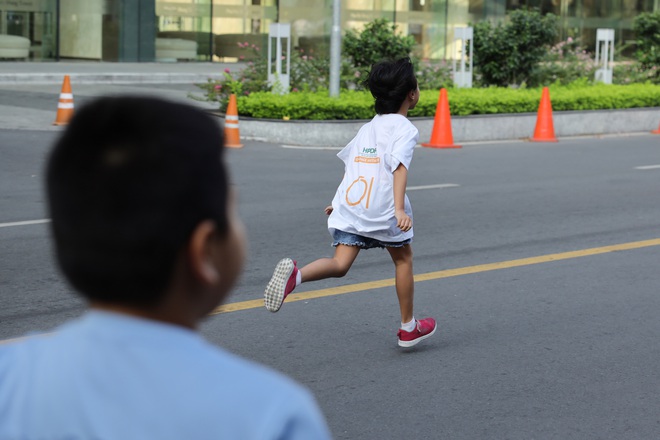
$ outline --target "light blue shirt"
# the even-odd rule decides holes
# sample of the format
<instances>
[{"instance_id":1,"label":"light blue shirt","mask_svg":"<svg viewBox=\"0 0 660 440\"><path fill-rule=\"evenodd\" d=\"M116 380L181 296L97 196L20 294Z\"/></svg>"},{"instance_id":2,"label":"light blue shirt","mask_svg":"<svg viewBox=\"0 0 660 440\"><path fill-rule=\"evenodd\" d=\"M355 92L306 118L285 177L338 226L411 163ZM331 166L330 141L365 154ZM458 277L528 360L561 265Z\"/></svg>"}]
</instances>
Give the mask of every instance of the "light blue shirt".
<instances>
[{"instance_id":1,"label":"light blue shirt","mask_svg":"<svg viewBox=\"0 0 660 440\"><path fill-rule=\"evenodd\" d=\"M90 311L81 318L64 325L53 334L7 345L0 345L0 439L23 440L62 439L116 439L120 440L215 439L330 439L330 433L315 400L307 390L286 377L262 366L245 360L209 344L195 332L178 326L106 312Z\"/></svg>"}]
</instances>

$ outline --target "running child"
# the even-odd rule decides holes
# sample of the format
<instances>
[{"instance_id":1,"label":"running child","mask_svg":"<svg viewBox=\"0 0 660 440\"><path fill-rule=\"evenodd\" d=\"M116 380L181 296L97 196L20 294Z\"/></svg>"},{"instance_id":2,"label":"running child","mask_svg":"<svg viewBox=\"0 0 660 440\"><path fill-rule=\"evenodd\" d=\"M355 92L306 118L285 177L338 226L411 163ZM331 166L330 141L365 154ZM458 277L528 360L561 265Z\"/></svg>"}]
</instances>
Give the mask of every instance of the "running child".
<instances>
[{"instance_id":1,"label":"running child","mask_svg":"<svg viewBox=\"0 0 660 440\"><path fill-rule=\"evenodd\" d=\"M401 316L401 324L398 334L398 346L409 347L431 336L437 330L434 318L415 320L413 312L414 287L412 242L413 234L412 209L406 193L408 171L419 136L418 130L407 118L408 110L413 109L419 100L419 89L410 58L403 58L396 61L383 61L374 65L365 83L375 99L376 116L361 128L356 136L337 156L345 163L345 174L332 202L324 211L329 215L328 227L334 241L335 252L333 258L321 258L299 269L296 261L286 258L279 261L264 294L265 307L272 312L277 312L288 295L301 283L333 277L342 277L348 272L361 249L386 248L395 264L395 282Z\"/></svg>"}]
</instances>

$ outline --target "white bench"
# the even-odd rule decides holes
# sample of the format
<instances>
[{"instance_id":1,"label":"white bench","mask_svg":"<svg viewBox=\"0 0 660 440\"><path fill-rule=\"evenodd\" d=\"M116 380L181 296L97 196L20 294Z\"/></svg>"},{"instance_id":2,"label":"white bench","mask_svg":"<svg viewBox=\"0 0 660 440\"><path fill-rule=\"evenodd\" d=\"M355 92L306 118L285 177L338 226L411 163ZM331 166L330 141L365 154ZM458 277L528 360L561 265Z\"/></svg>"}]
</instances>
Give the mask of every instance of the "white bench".
<instances>
[{"instance_id":1,"label":"white bench","mask_svg":"<svg viewBox=\"0 0 660 440\"><path fill-rule=\"evenodd\" d=\"M155 55L156 61L164 62L165 61L175 61L181 59L195 59L197 55L197 42L183 39L173 38L157 38L155 44Z\"/></svg>"},{"instance_id":2,"label":"white bench","mask_svg":"<svg viewBox=\"0 0 660 440\"><path fill-rule=\"evenodd\" d=\"M27 59L29 56L31 41L27 38L18 36L1 34L0 37L0 58L15 59Z\"/></svg>"}]
</instances>

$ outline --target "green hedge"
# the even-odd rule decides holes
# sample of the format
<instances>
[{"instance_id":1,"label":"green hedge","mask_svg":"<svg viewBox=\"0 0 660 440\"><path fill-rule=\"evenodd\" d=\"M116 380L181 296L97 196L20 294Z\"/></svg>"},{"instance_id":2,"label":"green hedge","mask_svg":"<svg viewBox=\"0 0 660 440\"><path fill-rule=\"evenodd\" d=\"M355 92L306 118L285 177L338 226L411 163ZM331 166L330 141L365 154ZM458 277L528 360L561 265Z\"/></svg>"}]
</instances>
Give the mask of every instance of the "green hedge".
<instances>
[{"instance_id":1,"label":"green hedge","mask_svg":"<svg viewBox=\"0 0 660 440\"><path fill-rule=\"evenodd\" d=\"M287 95L277 95L267 92L260 92L238 97L238 108L240 116L271 119L338 120L369 119L374 116L373 99L369 92L357 91L342 91L338 99L330 98L326 91L312 93L291 93ZM565 86L555 85L549 87L553 111L639 108L644 107L660 107L660 85L648 84L625 85L598 85L575 84ZM448 89L451 115L495 114L537 112L542 89L476 88L474 89ZM417 107L408 116L434 116L440 91L422 91Z\"/></svg>"}]
</instances>

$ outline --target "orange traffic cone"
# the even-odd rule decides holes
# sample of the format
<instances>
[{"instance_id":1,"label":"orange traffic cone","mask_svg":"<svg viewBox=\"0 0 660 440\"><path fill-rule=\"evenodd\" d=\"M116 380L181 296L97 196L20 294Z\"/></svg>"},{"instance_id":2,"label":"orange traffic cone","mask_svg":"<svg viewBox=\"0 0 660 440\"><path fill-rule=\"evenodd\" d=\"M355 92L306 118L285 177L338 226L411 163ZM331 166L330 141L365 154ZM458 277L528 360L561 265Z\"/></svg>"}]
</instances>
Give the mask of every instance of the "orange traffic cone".
<instances>
[{"instance_id":1,"label":"orange traffic cone","mask_svg":"<svg viewBox=\"0 0 660 440\"><path fill-rule=\"evenodd\" d=\"M421 146L433 148L461 148L461 146L453 143L452 129L451 126L450 111L446 89L442 88L440 92L440 97L436 109L431 139L428 143L423 143Z\"/></svg>"},{"instance_id":2,"label":"orange traffic cone","mask_svg":"<svg viewBox=\"0 0 660 440\"><path fill-rule=\"evenodd\" d=\"M538 109L537 120L534 135L531 141L540 142L559 142L555 136L552 113L552 107L548 87L544 87L542 93L540 104Z\"/></svg>"},{"instance_id":3,"label":"orange traffic cone","mask_svg":"<svg viewBox=\"0 0 660 440\"><path fill-rule=\"evenodd\" d=\"M71 88L69 75L65 75L58 104L58 108L55 121L52 124L58 126L67 125L73 115L74 109L73 96Z\"/></svg>"},{"instance_id":4,"label":"orange traffic cone","mask_svg":"<svg viewBox=\"0 0 660 440\"><path fill-rule=\"evenodd\" d=\"M657 130L654 130L650 133L656 134L660 134L660 124Z\"/></svg>"},{"instance_id":5,"label":"orange traffic cone","mask_svg":"<svg viewBox=\"0 0 660 440\"><path fill-rule=\"evenodd\" d=\"M225 146L231 148L240 148L244 146L240 142L239 121L237 109L236 94L231 94L230 97L226 113L225 122Z\"/></svg>"}]
</instances>

